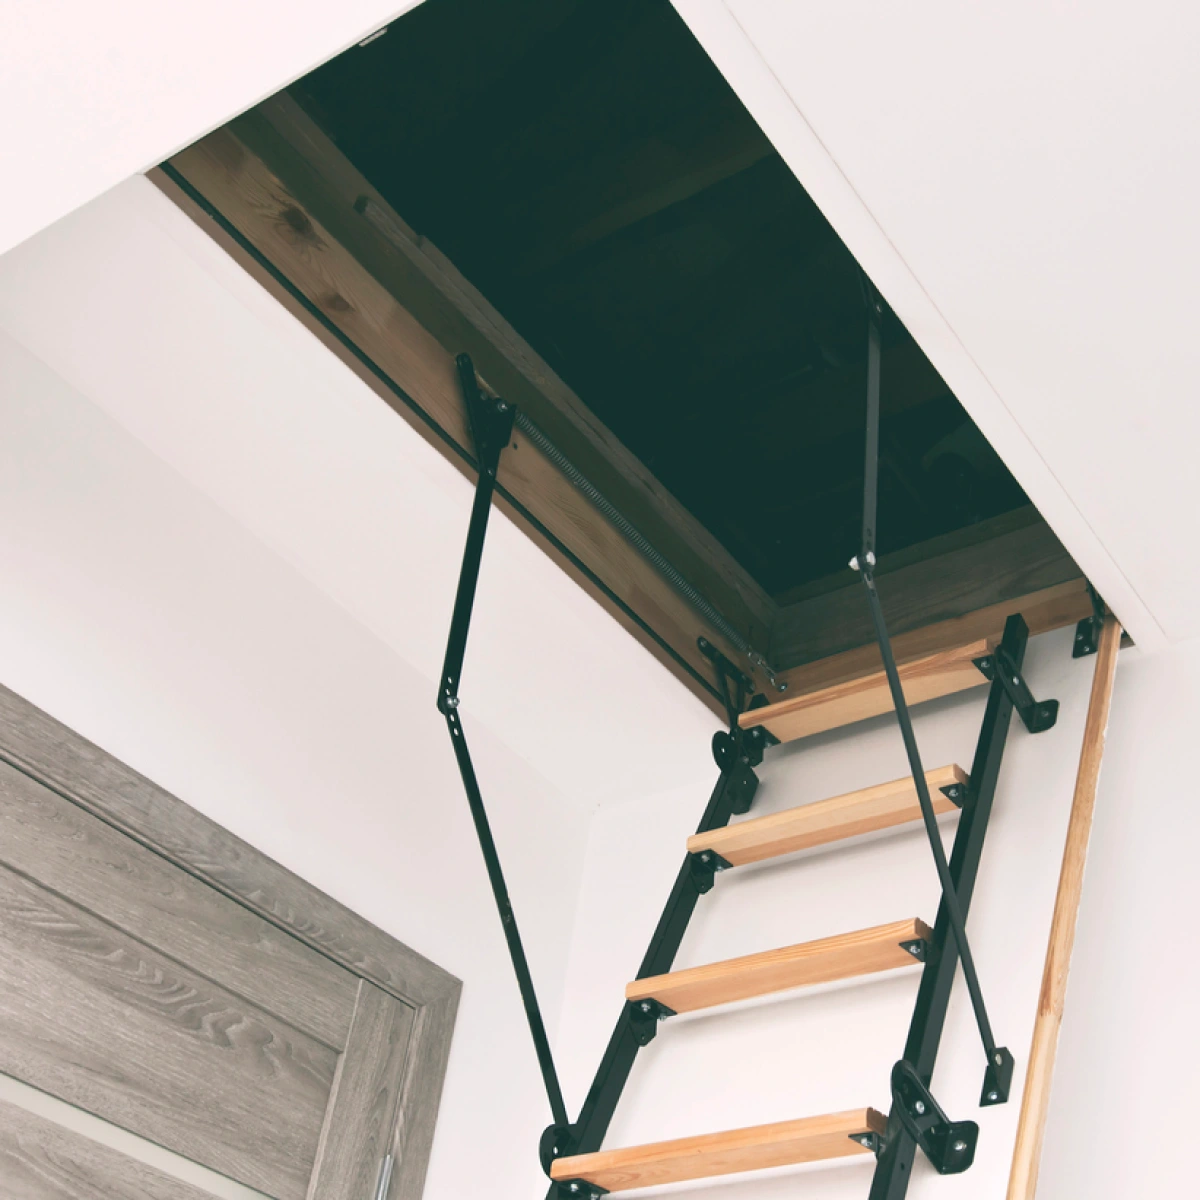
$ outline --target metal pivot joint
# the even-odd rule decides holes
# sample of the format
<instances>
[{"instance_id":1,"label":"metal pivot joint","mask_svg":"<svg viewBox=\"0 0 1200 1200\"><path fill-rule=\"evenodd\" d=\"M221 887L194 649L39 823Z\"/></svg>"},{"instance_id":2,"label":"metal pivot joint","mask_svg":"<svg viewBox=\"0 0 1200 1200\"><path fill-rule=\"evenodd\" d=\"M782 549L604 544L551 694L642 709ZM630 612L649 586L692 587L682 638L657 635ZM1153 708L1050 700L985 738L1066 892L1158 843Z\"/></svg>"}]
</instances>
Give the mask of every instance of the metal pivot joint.
<instances>
[{"instance_id":1,"label":"metal pivot joint","mask_svg":"<svg viewBox=\"0 0 1200 1200\"><path fill-rule=\"evenodd\" d=\"M1058 700L1037 701L1033 696L1019 669L1001 645L990 655L974 660L976 666L988 681L997 680L1004 687L1028 732L1035 734L1048 730L1056 724L1059 710Z\"/></svg>"},{"instance_id":2,"label":"metal pivot joint","mask_svg":"<svg viewBox=\"0 0 1200 1200\"><path fill-rule=\"evenodd\" d=\"M971 1166L974 1159L979 1129L977 1123L972 1121L951 1122L938 1104L913 1066L904 1059L894 1066L891 1078L893 1110L909 1137L918 1144L935 1169L942 1175L962 1173Z\"/></svg>"},{"instance_id":3,"label":"metal pivot joint","mask_svg":"<svg viewBox=\"0 0 1200 1200\"><path fill-rule=\"evenodd\" d=\"M499 459L511 433L514 413L505 401L482 396L469 356L459 355L457 366L477 457L478 476L436 705L446 722L517 980L556 1129L568 1126L568 1118L542 1015L471 757L459 709L459 687Z\"/></svg>"}]
</instances>

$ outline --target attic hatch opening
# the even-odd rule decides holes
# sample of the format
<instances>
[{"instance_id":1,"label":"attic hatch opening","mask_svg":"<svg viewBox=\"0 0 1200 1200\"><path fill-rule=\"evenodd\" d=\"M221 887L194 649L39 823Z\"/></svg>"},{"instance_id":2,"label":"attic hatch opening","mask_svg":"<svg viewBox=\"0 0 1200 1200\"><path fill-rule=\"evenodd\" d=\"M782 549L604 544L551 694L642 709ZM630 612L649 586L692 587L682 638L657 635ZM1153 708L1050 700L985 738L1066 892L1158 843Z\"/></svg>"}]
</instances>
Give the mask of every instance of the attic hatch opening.
<instances>
[{"instance_id":1,"label":"attic hatch opening","mask_svg":"<svg viewBox=\"0 0 1200 1200\"><path fill-rule=\"evenodd\" d=\"M866 325L858 265L666 0L509 0L426 0L388 28L175 156L151 176L383 400L471 478L476 472L454 358L469 353L487 390L516 406L519 424L497 480L497 496L527 533L693 691L720 712L711 650L739 659L759 691L777 691L762 654L795 690L879 668L871 622L847 559L859 548L866 390ZM1034 634L1091 616L1083 576L898 319L885 314L878 531L880 595L899 656L928 654L962 637L999 638L1006 616L1021 610ZM564 462L591 482L610 507L580 486Z\"/></svg>"},{"instance_id":2,"label":"attic hatch opening","mask_svg":"<svg viewBox=\"0 0 1200 1200\"><path fill-rule=\"evenodd\" d=\"M775 601L785 603L846 582L845 562L856 544L863 471L864 315L856 262L667 0L519 0L499 6L483 0L426 0L377 37L317 69L292 90L299 101L408 224L447 255L609 428ZM1021 489L898 319L885 321L879 539L882 556L964 534L1005 516L1014 528L1035 518Z\"/></svg>"}]
</instances>

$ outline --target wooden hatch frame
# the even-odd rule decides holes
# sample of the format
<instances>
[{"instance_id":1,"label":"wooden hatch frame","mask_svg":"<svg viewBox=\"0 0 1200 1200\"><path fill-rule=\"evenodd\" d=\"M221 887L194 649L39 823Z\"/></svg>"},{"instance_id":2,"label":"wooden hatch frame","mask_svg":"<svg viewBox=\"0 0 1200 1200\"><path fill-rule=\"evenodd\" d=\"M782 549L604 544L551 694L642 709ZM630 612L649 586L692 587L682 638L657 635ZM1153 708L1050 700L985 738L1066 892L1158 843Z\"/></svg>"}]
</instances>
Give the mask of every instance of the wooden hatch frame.
<instances>
[{"instance_id":1,"label":"wooden hatch frame","mask_svg":"<svg viewBox=\"0 0 1200 1200\"><path fill-rule=\"evenodd\" d=\"M878 671L879 654L857 580L825 581L778 601L764 591L705 528L671 496L437 248L412 230L286 91L189 147L149 174L154 182L372 389L466 475L474 478L472 450L453 356L469 352L485 385L525 411L559 449L750 645L774 663L792 695ZM1007 615L1020 610L1033 634L1075 623L1093 612L1082 574L1041 518L1031 508L890 556L883 593L899 657L917 658L982 639L998 640ZM498 501L510 517L694 692L723 715L709 660L697 648L703 636L754 678L755 687L774 701L785 696L684 597L535 446L518 431L500 464Z\"/></svg>"}]
</instances>

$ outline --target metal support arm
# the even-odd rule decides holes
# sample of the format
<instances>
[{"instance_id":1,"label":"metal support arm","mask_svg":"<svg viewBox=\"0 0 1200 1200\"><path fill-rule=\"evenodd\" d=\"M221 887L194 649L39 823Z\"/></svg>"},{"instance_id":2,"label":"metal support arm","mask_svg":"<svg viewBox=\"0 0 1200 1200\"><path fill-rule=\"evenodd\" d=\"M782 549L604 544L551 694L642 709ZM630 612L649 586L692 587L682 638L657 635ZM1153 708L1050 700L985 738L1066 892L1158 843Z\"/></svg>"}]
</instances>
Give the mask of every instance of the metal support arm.
<instances>
[{"instance_id":1,"label":"metal support arm","mask_svg":"<svg viewBox=\"0 0 1200 1200\"><path fill-rule=\"evenodd\" d=\"M459 708L459 687L500 454L511 436L514 414L506 401L482 397L470 357L459 355L457 365L477 456L478 477L436 705L446 722L519 987L555 1125L565 1127L569 1121L542 1015L467 743Z\"/></svg>"}]
</instances>

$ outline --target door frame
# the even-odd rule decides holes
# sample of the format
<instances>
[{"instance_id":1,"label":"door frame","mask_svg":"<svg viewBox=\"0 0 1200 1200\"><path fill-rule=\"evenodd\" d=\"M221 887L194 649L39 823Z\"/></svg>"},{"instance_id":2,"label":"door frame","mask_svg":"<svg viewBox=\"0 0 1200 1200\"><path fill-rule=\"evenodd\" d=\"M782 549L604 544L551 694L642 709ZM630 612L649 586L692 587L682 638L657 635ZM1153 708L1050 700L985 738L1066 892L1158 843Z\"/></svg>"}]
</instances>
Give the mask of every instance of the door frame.
<instances>
[{"instance_id":1,"label":"door frame","mask_svg":"<svg viewBox=\"0 0 1200 1200\"><path fill-rule=\"evenodd\" d=\"M413 1010L412 1032L401 1079L392 1146L395 1166L389 1191L390 1200L419 1200L422 1193L462 985L459 980L16 694L0 684L0 759L102 820L360 978L369 981Z\"/></svg>"}]
</instances>

